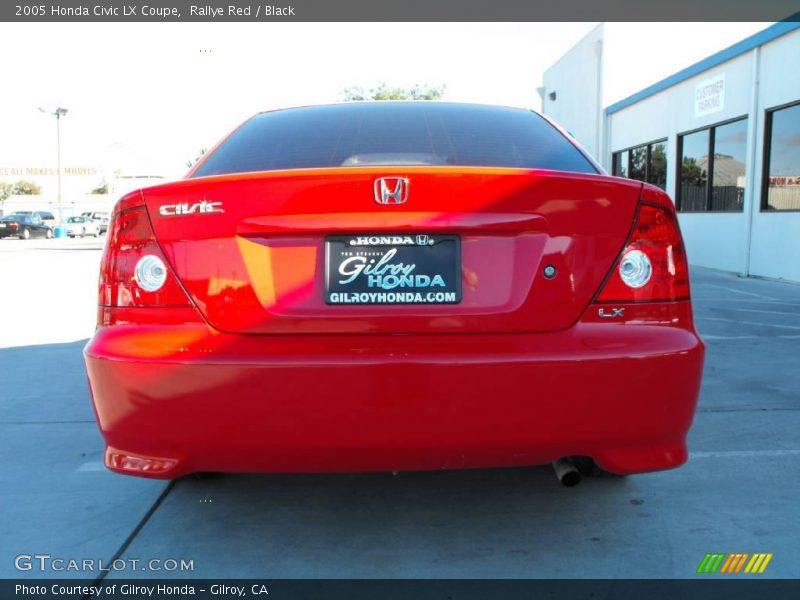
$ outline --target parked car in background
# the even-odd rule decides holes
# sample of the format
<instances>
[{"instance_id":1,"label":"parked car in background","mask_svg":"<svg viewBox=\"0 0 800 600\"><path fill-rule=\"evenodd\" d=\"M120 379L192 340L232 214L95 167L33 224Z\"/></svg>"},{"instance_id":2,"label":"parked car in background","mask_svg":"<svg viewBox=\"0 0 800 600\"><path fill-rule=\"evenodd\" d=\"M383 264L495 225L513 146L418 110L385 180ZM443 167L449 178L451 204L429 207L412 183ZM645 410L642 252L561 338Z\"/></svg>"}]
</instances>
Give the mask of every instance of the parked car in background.
<instances>
[{"instance_id":1,"label":"parked car in background","mask_svg":"<svg viewBox=\"0 0 800 600\"><path fill-rule=\"evenodd\" d=\"M56 226L56 219L52 212L48 211L16 211L12 214L32 216L37 215L42 221L45 224L52 228Z\"/></svg>"},{"instance_id":2,"label":"parked car in background","mask_svg":"<svg viewBox=\"0 0 800 600\"><path fill-rule=\"evenodd\" d=\"M38 214L42 220L44 224L48 225L51 229L55 227L56 223L56 219L53 213L48 211L36 211L35 214Z\"/></svg>"},{"instance_id":3,"label":"parked car in background","mask_svg":"<svg viewBox=\"0 0 800 600\"><path fill-rule=\"evenodd\" d=\"M22 239L29 239L33 237L53 238L53 231L51 227L42 221L41 217L37 214L13 213L0 219L0 238L12 236L16 236Z\"/></svg>"},{"instance_id":4,"label":"parked car in background","mask_svg":"<svg viewBox=\"0 0 800 600\"><path fill-rule=\"evenodd\" d=\"M68 237L81 237L90 236L97 237L100 233L99 228L99 224L87 217L83 216L74 216L68 218L65 224L65 232Z\"/></svg>"},{"instance_id":5,"label":"parked car in background","mask_svg":"<svg viewBox=\"0 0 800 600\"><path fill-rule=\"evenodd\" d=\"M109 219L109 213L102 211L81 212L81 216L87 217L97 224L99 229L99 233L102 234L106 233L108 229Z\"/></svg>"}]
</instances>

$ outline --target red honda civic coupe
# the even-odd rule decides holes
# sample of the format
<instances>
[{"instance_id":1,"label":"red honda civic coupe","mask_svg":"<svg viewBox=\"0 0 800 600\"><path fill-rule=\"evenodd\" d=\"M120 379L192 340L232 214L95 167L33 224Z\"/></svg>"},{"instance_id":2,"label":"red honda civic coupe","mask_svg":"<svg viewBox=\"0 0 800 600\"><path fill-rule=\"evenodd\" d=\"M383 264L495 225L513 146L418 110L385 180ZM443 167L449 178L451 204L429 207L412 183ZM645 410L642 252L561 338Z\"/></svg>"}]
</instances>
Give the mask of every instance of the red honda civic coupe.
<instances>
[{"instance_id":1,"label":"red honda civic coupe","mask_svg":"<svg viewBox=\"0 0 800 600\"><path fill-rule=\"evenodd\" d=\"M693 325L687 261L672 201L659 187L608 176L573 139L544 117L524 109L436 102L375 102L297 108L261 113L245 122L204 157L183 180L129 193L116 204L101 264L97 330L84 352L97 421L107 444L104 462L115 472L168 479L192 472L308 472L445 469L553 464L564 473L582 465L619 475L677 467L687 459L686 436L692 422L702 375L704 346Z\"/></svg>"}]
</instances>

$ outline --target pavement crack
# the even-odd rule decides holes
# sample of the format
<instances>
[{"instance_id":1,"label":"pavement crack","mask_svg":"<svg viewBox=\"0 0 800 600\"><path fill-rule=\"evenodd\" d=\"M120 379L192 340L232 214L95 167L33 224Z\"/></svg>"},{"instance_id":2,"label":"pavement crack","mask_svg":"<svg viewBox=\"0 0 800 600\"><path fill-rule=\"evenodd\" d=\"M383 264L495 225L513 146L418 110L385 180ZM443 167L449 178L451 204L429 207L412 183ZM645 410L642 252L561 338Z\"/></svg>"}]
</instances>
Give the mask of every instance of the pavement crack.
<instances>
[{"instance_id":1,"label":"pavement crack","mask_svg":"<svg viewBox=\"0 0 800 600\"><path fill-rule=\"evenodd\" d=\"M177 480L173 479L168 483L142 518L137 524L126 538L107 564L108 565L113 565L115 561L121 557L149 520L155 513L174 487ZM100 573L92 583L92 587L99 587L110 571L111 570L107 569ZM89 600L92 596L84 596L81 600Z\"/></svg>"}]
</instances>

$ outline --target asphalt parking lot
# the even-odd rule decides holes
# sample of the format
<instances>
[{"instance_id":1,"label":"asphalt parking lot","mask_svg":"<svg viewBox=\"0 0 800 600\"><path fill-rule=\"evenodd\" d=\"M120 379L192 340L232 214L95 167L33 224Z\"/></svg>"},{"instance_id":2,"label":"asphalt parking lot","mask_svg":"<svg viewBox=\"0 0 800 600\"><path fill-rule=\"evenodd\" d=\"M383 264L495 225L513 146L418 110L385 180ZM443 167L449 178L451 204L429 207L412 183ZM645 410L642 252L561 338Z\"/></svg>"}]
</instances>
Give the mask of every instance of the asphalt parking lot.
<instances>
[{"instance_id":1,"label":"asphalt parking lot","mask_svg":"<svg viewBox=\"0 0 800 600\"><path fill-rule=\"evenodd\" d=\"M94 326L95 283L102 240L0 240L0 461L0 576L85 577L93 573L16 571L15 555L41 553L63 558L110 560L117 558L193 560L194 570L181 573L127 570L109 577L435 577L461 578L578 577L692 578L705 552L772 552L769 577L798 578L800 569L800 286L698 269L692 271L697 323L708 347L700 406L690 438L690 462L678 470L619 479L587 479L577 488L561 488L549 467L421 473L331 475L223 475L211 478L188 477L171 483L113 475L102 467L102 443L94 419L80 353Z\"/></svg>"}]
</instances>

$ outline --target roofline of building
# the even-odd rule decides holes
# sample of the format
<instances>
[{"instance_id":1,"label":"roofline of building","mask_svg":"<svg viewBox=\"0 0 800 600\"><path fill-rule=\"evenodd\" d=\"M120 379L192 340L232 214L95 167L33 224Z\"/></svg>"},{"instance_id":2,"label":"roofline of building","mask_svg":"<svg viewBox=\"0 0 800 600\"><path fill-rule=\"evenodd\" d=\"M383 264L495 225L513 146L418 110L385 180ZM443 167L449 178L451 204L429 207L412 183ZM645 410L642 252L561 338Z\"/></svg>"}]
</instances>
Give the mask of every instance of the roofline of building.
<instances>
[{"instance_id":1,"label":"roofline of building","mask_svg":"<svg viewBox=\"0 0 800 600\"><path fill-rule=\"evenodd\" d=\"M607 107L604 112L609 115L617 112L673 86L743 54L757 47L765 44L800 28L800 22L794 21L781 21L710 56L634 94ZM795 14L791 19L797 19Z\"/></svg>"},{"instance_id":2,"label":"roofline of building","mask_svg":"<svg viewBox=\"0 0 800 600\"><path fill-rule=\"evenodd\" d=\"M605 22L600 22L583 36L572 46L544 71L542 79L551 71L555 68L574 50L588 38L594 34L597 30L605 27Z\"/></svg>"}]
</instances>

